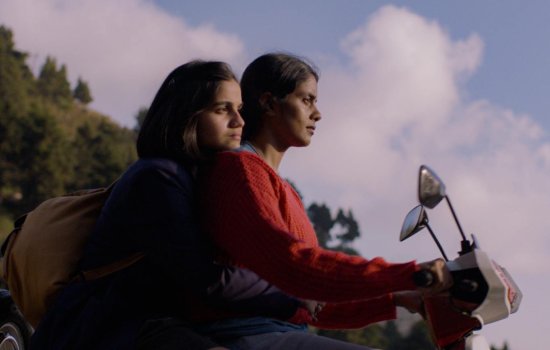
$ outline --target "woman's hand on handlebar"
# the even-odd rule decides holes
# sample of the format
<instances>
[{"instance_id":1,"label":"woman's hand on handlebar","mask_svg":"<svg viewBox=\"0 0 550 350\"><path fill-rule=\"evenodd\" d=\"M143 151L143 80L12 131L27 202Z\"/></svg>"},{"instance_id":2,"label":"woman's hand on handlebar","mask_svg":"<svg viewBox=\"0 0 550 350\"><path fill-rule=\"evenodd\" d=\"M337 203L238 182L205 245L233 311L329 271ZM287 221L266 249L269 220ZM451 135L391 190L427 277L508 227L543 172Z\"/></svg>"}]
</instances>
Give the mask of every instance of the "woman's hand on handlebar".
<instances>
[{"instance_id":1,"label":"woman's hand on handlebar","mask_svg":"<svg viewBox=\"0 0 550 350\"><path fill-rule=\"evenodd\" d=\"M418 283L415 279L419 290L428 295L433 295L448 290L452 286L453 282L452 276L443 259L437 259L419 264L420 270L418 273L422 277Z\"/></svg>"}]
</instances>

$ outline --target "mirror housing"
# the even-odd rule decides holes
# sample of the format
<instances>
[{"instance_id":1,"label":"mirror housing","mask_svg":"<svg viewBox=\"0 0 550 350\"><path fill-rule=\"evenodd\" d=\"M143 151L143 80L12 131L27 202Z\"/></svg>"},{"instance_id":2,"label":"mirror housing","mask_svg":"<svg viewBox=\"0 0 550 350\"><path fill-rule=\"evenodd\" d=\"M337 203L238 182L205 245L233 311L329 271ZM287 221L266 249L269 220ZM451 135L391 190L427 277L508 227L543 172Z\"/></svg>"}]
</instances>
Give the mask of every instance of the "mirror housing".
<instances>
[{"instance_id":1,"label":"mirror housing","mask_svg":"<svg viewBox=\"0 0 550 350\"><path fill-rule=\"evenodd\" d=\"M418 232L425 228L428 223L428 218L424 208L422 205L418 205L409 212L406 216L403 223L400 235L400 241L403 241Z\"/></svg>"},{"instance_id":2,"label":"mirror housing","mask_svg":"<svg viewBox=\"0 0 550 350\"><path fill-rule=\"evenodd\" d=\"M418 194L419 202L424 206L432 210L446 195L445 185L435 172L425 165L421 165L419 172L419 177Z\"/></svg>"}]
</instances>

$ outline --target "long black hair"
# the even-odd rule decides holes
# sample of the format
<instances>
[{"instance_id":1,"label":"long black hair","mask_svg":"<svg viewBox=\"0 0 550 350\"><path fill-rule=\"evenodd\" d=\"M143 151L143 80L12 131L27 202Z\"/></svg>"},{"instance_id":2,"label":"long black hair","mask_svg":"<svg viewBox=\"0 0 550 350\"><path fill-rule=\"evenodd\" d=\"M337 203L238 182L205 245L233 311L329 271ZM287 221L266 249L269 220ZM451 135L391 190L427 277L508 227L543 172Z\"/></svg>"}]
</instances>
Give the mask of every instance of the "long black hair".
<instances>
[{"instance_id":1,"label":"long black hair","mask_svg":"<svg viewBox=\"0 0 550 350\"><path fill-rule=\"evenodd\" d=\"M152 157L168 158L187 163L193 163L200 159L201 155L197 139L197 130L198 116L213 101L222 81L238 80L229 65L223 62L194 60L178 67L171 72L163 82L152 103L144 120L137 139L137 150L139 158Z\"/></svg>"}]
</instances>

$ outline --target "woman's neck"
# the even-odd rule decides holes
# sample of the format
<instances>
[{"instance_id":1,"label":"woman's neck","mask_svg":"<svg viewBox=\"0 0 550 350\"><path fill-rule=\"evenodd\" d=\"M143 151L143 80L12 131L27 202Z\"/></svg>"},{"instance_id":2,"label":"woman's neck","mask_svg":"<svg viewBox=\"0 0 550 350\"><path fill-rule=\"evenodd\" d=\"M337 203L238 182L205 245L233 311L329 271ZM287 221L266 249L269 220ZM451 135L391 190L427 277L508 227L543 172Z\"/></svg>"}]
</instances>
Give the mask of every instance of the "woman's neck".
<instances>
[{"instance_id":1,"label":"woman's neck","mask_svg":"<svg viewBox=\"0 0 550 350\"><path fill-rule=\"evenodd\" d=\"M276 171L277 171L286 151L286 147L285 149L278 148L274 143L269 140L266 140L265 137L258 136L248 141L253 147L257 154L269 165Z\"/></svg>"}]
</instances>

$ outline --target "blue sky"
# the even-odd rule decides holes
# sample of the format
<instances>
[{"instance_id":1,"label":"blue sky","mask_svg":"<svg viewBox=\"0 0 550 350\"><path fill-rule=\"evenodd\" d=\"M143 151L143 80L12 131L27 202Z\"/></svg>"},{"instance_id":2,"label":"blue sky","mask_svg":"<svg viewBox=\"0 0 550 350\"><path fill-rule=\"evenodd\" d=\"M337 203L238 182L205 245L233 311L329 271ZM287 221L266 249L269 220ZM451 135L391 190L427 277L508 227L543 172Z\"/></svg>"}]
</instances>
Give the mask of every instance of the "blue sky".
<instances>
[{"instance_id":1,"label":"blue sky","mask_svg":"<svg viewBox=\"0 0 550 350\"><path fill-rule=\"evenodd\" d=\"M541 0L527 1L286 1L270 2L248 1L54 0L0 0L0 22L13 29L18 48L29 53L29 63L36 72L48 54L67 65L70 79L74 82L80 76L89 83L95 100L90 106L124 125L133 126L136 110L149 104L162 80L171 69L193 58L226 60L239 72L257 55L272 50L290 51L313 60L320 69L319 105L323 115L310 148L289 150L280 173L296 182L307 203L326 202L332 207L352 208L363 233L356 246L366 257L383 256L392 261L427 260L439 256L427 233L401 243L397 240L403 217L415 204L416 175L419 164L429 164L444 179L465 231L476 233L484 249L511 272L524 292L524 301L518 313L505 320L485 327L482 333L499 346L506 339L513 350L540 348L539 341L548 327L550 280L550 223L547 218L550 205L550 122L546 112L550 106L549 29L550 5ZM449 256L458 250L458 235L447 210L441 207L429 213L433 228L439 233Z\"/></svg>"},{"instance_id":2,"label":"blue sky","mask_svg":"<svg viewBox=\"0 0 550 350\"><path fill-rule=\"evenodd\" d=\"M237 1L233 2L203 1L192 4L167 0L154 1L172 13L180 16L194 26L212 22L219 30L236 33L245 40L251 56L279 48L291 51L310 54L313 58L317 54L337 55L338 59L346 60L339 52L339 40L381 6L389 3L408 8L438 22L449 31L452 37L463 37L474 32L484 38L485 46L483 64L468 83L472 97L484 97L499 102L534 116L548 129L550 125L549 111L550 103L547 93L550 89L550 45L546 44L550 34L550 12L548 2L541 0L524 1L496 0L472 1L445 1L435 0L413 1L364 1L360 0L334 1L278 1L276 6L267 6L261 1Z\"/></svg>"}]
</instances>

